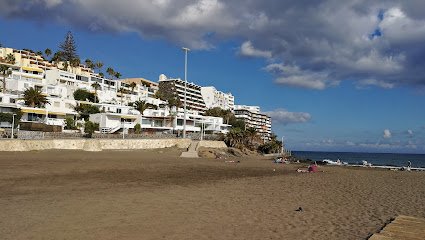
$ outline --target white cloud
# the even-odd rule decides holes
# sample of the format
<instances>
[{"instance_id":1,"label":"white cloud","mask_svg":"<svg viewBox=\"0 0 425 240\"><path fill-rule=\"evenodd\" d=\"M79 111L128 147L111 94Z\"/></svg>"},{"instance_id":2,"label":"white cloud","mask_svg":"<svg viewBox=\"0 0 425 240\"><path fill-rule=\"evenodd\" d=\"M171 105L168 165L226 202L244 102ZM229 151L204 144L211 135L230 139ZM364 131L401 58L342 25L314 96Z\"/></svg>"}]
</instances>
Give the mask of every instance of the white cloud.
<instances>
[{"instance_id":1,"label":"white cloud","mask_svg":"<svg viewBox=\"0 0 425 240\"><path fill-rule=\"evenodd\" d=\"M392 137L391 131L389 129L385 129L384 132L383 137L387 139Z\"/></svg>"},{"instance_id":2,"label":"white cloud","mask_svg":"<svg viewBox=\"0 0 425 240\"><path fill-rule=\"evenodd\" d=\"M62 4L62 0L44 0L46 4L47 7L49 8L54 7L60 4Z\"/></svg>"},{"instance_id":3,"label":"white cloud","mask_svg":"<svg viewBox=\"0 0 425 240\"><path fill-rule=\"evenodd\" d=\"M309 113L301 112L290 112L284 109L278 109L273 111L265 112L265 114L271 117L273 122L274 123L281 124L285 125L295 123L305 123L311 120L311 116Z\"/></svg>"},{"instance_id":4,"label":"white cloud","mask_svg":"<svg viewBox=\"0 0 425 240\"><path fill-rule=\"evenodd\" d=\"M372 49L367 55L361 56L355 61L352 67L355 70L363 72L370 72L372 71L378 73L389 74L393 74L399 72L403 69L403 61L405 60L405 56L401 54L394 56L390 55L388 56L384 56L375 49Z\"/></svg>"},{"instance_id":5,"label":"white cloud","mask_svg":"<svg viewBox=\"0 0 425 240\"><path fill-rule=\"evenodd\" d=\"M239 53L242 56L253 57L270 58L272 57L272 53L270 51L266 51L257 49L256 50L250 41L246 41L241 45Z\"/></svg>"},{"instance_id":6,"label":"white cloud","mask_svg":"<svg viewBox=\"0 0 425 240\"><path fill-rule=\"evenodd\" d=\"M303 1L283 0L279 1L169 0L119 0L2 0L0 4L0 17L4 18L27 19L62 24L92 31L117 32L136 32L144 38L161 38L180 46L184 45L193 49L208 49L216 47L218 43L246 39L239 49L241 55L246 56L269 58L273 57L277 62L283 62L288 67L298 68L299 72L274 75L276 83L291 86L318 89L325 89L346 80L358 82L358 86L376 86L386 88L392 88L398 86L425 86L425 46L422 42L425 38L425 16L422 10L425 6L424 1L378 0L374 1L360 0L337 1L333 0L318 0L314 4Z\"/></svg>"},{"instance_id":7,"label":"white cloud","mask_svg":"<svg viewBox=\"0 0 425 240\"><path fill-rule=\"evenodd\" d=\"M374 79L366 79L358 81L357 86L357 87L361 89L370 86L375 86L386 89L390 89L394 88L395 84L386 82L385 81L381 81Z\"/></svg>"},{"instance_id":8,"label":"white cloud","mask_svg":"<svg viewBox=\"0 0 425 240\"><path fill-rule=\"evenodd\" d=\"M302 71L298 66L294 65L287 65L280 63L272 63L265 67L265 70L275 75L276 77L275 82L278 84L296 87L314 89L318 90L322 90L332 85L337 85L339 82L330 80L328 75L326 73L320 72Z\"/></svg>"}]
</instances>

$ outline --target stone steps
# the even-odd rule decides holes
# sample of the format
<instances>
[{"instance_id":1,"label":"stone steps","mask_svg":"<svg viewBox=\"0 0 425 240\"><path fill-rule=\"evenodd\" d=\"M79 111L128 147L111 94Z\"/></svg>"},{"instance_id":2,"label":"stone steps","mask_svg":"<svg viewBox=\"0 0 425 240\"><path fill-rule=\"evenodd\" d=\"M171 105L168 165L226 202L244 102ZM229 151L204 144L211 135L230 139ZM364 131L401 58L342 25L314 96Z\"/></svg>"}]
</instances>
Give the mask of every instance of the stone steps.
<instances>
[{"instance_id":1,"label":"stone steps","mask_svg":"<svg viewBox=\"0 0 425 240\"><path fill-rule=\"evenodd\" d=\"M198 158L199 156L198 157L197 147L199 143L199 141L192 141L189 147L188 146L188 151L186 152L182 152L182 153L180 157L187 158Z\"/></svg>"}]
</instances>

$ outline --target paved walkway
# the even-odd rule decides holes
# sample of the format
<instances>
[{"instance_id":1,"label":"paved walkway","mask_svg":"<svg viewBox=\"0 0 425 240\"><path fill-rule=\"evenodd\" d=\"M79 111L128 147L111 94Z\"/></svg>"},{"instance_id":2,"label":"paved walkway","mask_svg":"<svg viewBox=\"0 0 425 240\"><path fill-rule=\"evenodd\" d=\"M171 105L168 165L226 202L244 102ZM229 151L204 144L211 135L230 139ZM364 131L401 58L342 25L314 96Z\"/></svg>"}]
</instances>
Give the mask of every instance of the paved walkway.
<instances>
[{"instance_id":1,"label":"paved walkway","mask_svg":"<svg viewBox=\"0 0 425 240\"><path fill-rule=\"evenodd\" d=\"M400 215L393 221L389 224L382 230L380 232L373 235L368 240L394 240L398 239L409 240L425 240L425 218L419 218L407 216Z\"/></svg>"},{"instance_id":2,"label":"paved walkway","mask_svg":"<svg viewBox=\"0 0 425 240\"><path fill-rule=\"evenodd\" d=\"M179 157L192 158L198 158L199 156L198 157L197 147L199 143L199 141L192 141L189 147L187 152L182 152L181 156Z\"/></svg>"}]
</instances>

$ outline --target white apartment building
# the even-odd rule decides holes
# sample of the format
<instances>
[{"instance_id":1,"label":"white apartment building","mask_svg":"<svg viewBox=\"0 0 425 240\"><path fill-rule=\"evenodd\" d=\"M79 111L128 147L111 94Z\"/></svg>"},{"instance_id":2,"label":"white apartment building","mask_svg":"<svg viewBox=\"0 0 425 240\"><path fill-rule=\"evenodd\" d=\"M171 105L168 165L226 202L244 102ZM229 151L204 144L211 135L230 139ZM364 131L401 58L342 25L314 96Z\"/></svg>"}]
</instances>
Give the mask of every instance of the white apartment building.
<instances>
[{"instance_id":1,"label":"white apartment building","mask_svg":"<svg viewBox=\"0 0 425 240\"><path fill-rule=\"evenodd\" d=\"M119 97L124 96L124 100L126 104L137 101L144 101L151 104L158 106L166 103L159 99L155 98L155 94L158 89L158 83L142 78L128 78L124 79L117 80L120 89L124 89L125 94L121 94L121 92L117 92ZM135 83L135 87L133 89L131 86L132 83Z\"/></svg>"},{"instance_id":2,"label":"white apartment building","mask_svg":"<svg viewBox=\"0 0 425 240\"><path fill-rule=\"evenodd\" d=\"M271 118L268 116L264 114L260 113L260 107L256 106L236 105L235 104L235 108L234 113L236 118L239 119L243 120L245 123L246 127L251 127L255 128L260 135L263 140L266 141L270 140L271 134Z\"/></svg>"},{"instance_id":3,"label":"white apartment building","mask_svg":"<svg viewBox=\"0 0 425 240\"><path fill-rule=\"evenodd\" d=\"M234 105L234 110L248 110L254 113L260 113L260 107L258 106L241 105Z\"/></svg>"},{"instance_id":4,"label":"white apartment building","mask_svg":"<svg viewBox=\"0 0 425 240\"><path fill-rule=\"evenodd\" d=\"M12 94L0 93L0 113L6 113L13 114L18 108L17 103L16 103L19 97L17 96L19 95ZM0 128L11 128L11 126L12 124L8 122L0 122Z\"/></svg>"},{"instance_id":5,"label":"white apartment building","mask_svg":"<svg viewBox=\"0 0 425 240\"><path fill-rule=\"evenodd\" d=\"M90 115L90 120L100 124L100 130L104 133L112 133L133 128L138 122L144 132L183 131L183 109L181 108L170 111L163 100L154 98L155 92L159 89L159 84L142 78L115 80L104 78L95 73L89 68L82 66L71 68L66 71L60 69L55 65L46 61L42 57L28 51L5 48L0 48L0 63L4 65L4 58L9 54L13 54L15 58L15 64L10 65L12 72L6 79L6 93L0 93L0 112L11 113L19 109L23 114L20 122L35 122L65 127L65 118L70 117L75 119L78 114L74 109L78 104L87 104L97 106L102 113ZM201 87L191 83L187 83L187 104L188 108L186 120L186 131L191 132L198 132L202 130L226 133L229 126L223 123L223 119L214 117L203 116L199 114L206 109L201 93ZM31 87L38 89L47 97L49 104L41 108L33 108L25 105L22 99L24 91ZM73 94L77 89L84 89L96 94L98 103L75 100ZM176 89L179 97L183 102L184 94L184 81L177 79L168 79L163 75L161 80L172 83ZM141 113L129 104L140 100L158 106L159 109L148 109ZM11 123L0 123L0 127L10 127ZM100 85L96 90L94 86L96 82ZM63 65L58 62L59 68ZM132 82L136 83L135 87Z\"/></svg>"},{"instance_id":6,"label":"white apartment building","mask_svg":"<svg viewBox=\"0 0 425 240\"><path fill-rule=\"evenodd\" d=\"M234 96L230 93L226 93L219 91L214 87L213 86L209 86L207 87L201 87L201 93L207 109L212 109L210 108L218 107L222 109L234 111Z\"/></svg>"},{"instance_id":7,"label":"white apartment building","mask_svg":"<svg viewBox=\"0 0 425 240\"><path fill-rule=\"evenodd\" d=\"M176 94L180 100L183 105L185 93L186 92L186 102L187 109L195 110L203 114L207 109L201 93L201 86L188 82L186 84L186 91L185 90L185 81L178 78L176 80L175 78L171 79L167 78L163 73L159 77L159 83L165 83L169 84L169 86Z\"/></svg>"},{"instance_id":8,"label":"white apartment building","mask_svg":"<svg viewBox=\"0 0 425 240\"><path fill-rule=\"evenodd\" d=\"M182 132L183 128L184 116L183 109L179 109L176 113L176 109L171 110L167 108L162 109L146 109L143 114L135 114L133 109L123 109L121 113L111 112L104 112L90 115L90 121L98 123L102 133L113 133L119 131L124 131L134 128L136 124L140 124L142 131L151 133L160 132ZM218 117L204 116L200 115L197 111L188 111L186 119L186 132L199 132L203 130L215 133L227 133L231 125L224 124L223 119Z\"/></svg>"}]
</instances>

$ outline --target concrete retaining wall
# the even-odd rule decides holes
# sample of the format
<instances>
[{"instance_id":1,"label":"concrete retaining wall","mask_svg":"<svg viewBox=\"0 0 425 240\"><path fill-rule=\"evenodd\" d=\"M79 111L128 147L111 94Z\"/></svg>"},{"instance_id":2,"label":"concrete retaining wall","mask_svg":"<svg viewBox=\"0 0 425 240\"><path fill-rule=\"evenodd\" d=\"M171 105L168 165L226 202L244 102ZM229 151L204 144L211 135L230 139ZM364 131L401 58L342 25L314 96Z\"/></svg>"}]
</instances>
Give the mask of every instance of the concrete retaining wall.
<instances>
[{"instance_id":1,"label":"concrete retaining wall","mask_svg":"<svg viewBox=\"0 0 425 240\"><path fill-rule=\"evenodd\" d=\"M227 148L227 145L222 141L200 141L198 145L198 149L200 147L217 148Z\"/></svg>"},{"instance_id":2,"label":"concrete retaining wall","mask_svg":"<svg viewBox=\"0 0 425 240\"><path fill-rule=\"evenodd\" d=\"M46 150L54 149L75 150L93 151L112 150L125 150L148 149L168 148L176 146L179 148L188 148L191 142L191 139L121 139L123 140L115 139L49 139L45 140L0 140L0 151L23 151Z\"/></svg>"}]
</instances>

